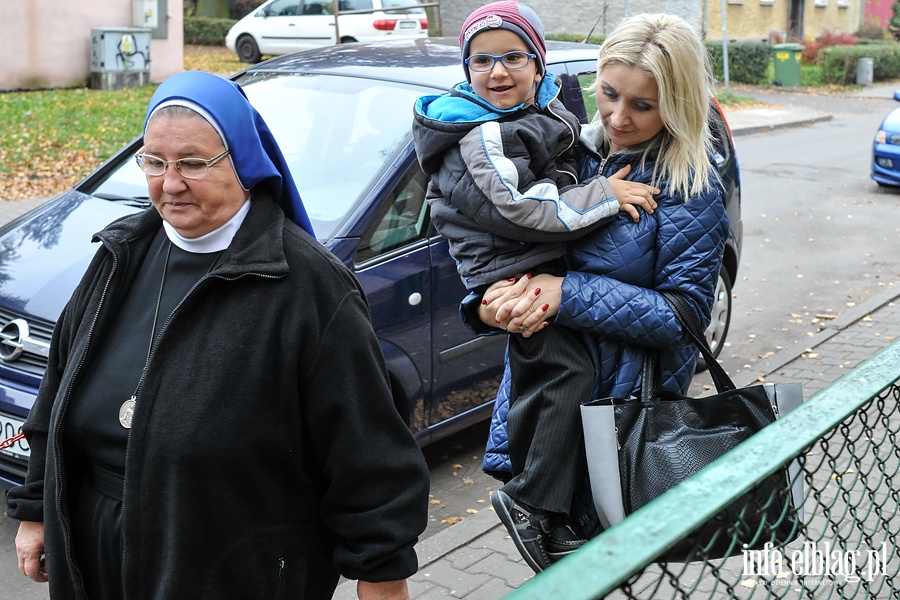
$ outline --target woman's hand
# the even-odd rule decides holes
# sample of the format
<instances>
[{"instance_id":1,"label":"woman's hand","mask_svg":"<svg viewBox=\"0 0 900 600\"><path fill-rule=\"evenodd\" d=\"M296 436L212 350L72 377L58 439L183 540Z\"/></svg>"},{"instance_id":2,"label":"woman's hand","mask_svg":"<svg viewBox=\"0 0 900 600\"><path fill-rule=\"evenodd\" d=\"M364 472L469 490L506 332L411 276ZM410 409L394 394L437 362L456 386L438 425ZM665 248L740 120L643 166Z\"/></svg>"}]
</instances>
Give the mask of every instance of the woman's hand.
<instances>
[{"instance_id":1,"label":"woman's hand","mask_svg":"<svg viewBox=\"0 0 900 600\"><path fill-rule=\"evenodd\" d=\"M32 580L39 583L46 583L48 580L44 562L44 523L37 522L21 521L15 541L20 573Z\"/></svg>"},{"instance_id":2,"label":"woman's hand","mask_svg":"<svg viewBox=\"0 0 900 600\"><path fill-rule=\"evenodd\" d=\"M660 189L641 183L629 181L624 179L631 172L631 165L627 165L608 178L608 182L612 188L619 203L620 211L628 213L632 218L634 222L639 222L640 214L636 207L640 206L649 214L653 213L658 204L652 196L661 193Z\"/></svg>"},{"instance_id":3,"label":"woman's hand","mask_svg":"<svg viewBox=\"0 0 900 600\"><path fill-rule=\"evenodd\" d=\"M493 284L485 294L479 312L481 319L487 325L504 329L511 333L519 333L527 337L549 325L547 320L557 314L561 299L561 289L563 278L545 274L533 276L527 275L515 281L509 280Z\"/></svg>"}]
</instances>

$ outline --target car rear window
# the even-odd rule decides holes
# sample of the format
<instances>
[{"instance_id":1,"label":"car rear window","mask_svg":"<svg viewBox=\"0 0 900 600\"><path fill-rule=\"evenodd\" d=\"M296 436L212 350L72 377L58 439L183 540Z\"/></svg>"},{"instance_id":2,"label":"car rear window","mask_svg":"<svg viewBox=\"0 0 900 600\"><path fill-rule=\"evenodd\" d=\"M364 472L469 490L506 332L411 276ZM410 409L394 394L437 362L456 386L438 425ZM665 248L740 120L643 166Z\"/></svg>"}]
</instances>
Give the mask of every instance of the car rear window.
<instances>
[{"instance_id":1,"label":"car rear window","mask_svg":"<svg viewBox=\"0 0 900 600\"><path fill-rule=\"evenodd\" d=\"M339 11L363 10L372 9L373 5L372 0L339 0Z\"/></svg>"},{"instance_id":2,"label":"car rear window","mask_svg":"<svg viewBox=\"0 0 900 600\"><path fill-rule=\"evenodd\" d=\"M409 7L418 3L414 0L382 0L381 3L383 9L402 7ZM424 7L415 7L404 10L396 11L389 11L393 13L425 13Z\"/></svg>"}]
</instances>

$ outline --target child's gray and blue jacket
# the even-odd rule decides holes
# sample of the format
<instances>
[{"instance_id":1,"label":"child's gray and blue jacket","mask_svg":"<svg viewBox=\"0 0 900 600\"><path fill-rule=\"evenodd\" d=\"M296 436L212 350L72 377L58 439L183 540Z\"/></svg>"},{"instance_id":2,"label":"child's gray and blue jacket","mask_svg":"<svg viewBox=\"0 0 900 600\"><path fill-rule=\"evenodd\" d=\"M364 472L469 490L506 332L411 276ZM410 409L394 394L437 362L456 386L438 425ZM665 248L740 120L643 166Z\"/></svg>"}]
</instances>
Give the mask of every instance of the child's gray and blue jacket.
<instances>
[{"instance_id":1,"label":"child's gray and blue jacket","mask_svg":"<svg viewBox=\"0 0 900 600\"><path fill-rule=\"evenodd\" d=\"M413 130L418 158L425 173L430 179L427 194L432 220L439 232L449 240L450 253L467 288L473 290L528 271L565 255L566 242L584 235L615 216L620 207L607 180L601 177L579 184L574 149L579 140L580 123L557 99L560 89L555 77L549 76L540 84L536 101L506 110L497 109L478 97L469 83L461 83L447 94L421 97L416 103Z\"/></svg>"}]
</instances>

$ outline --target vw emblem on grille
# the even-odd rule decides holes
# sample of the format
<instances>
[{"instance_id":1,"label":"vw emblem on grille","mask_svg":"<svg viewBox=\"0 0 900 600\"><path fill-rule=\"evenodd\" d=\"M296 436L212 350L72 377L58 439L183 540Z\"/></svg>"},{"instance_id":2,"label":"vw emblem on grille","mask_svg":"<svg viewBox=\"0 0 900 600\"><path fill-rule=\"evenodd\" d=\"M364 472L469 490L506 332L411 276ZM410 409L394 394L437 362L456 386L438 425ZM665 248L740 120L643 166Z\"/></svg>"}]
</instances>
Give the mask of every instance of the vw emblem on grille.
<instances>
[{"instance_id":1,"label":"vw emblem on grille","mask_svg":"<svg viewBox=\"0 0 900 600\"><path fill-rule=\"evenodd\" d=\"M29 329L28 323L22 319L14 319L5 325L0 331L0 359L7 362L11 362L17 360L23 353L25 342L30 340Z\"/></svg>"}]
</instances>

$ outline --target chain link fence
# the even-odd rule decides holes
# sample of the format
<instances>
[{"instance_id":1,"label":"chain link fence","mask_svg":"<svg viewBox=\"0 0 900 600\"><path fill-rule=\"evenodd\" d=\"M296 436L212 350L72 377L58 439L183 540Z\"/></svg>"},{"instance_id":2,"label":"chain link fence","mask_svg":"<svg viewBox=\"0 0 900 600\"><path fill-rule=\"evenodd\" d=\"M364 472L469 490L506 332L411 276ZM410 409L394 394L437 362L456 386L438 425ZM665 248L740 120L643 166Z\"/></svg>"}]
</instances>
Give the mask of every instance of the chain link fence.
<instances>
[{"instance_id":1,"label":"chain link fence","mask_svg":"<svg viewBox=\"0 0 900 600\"><path fill-rule=\"evenodd\" d=\"M900 445L900 343L895 343L776 423L770 426L693 478L680 485L509 596L514 599L540 598L678 599L849 598L900 599ZM753 504L746 501L772 473L789 472L782 486ZM706 547L691 543L691 534L702 528L708 532L711 523L731 544L723 554L721 540L707 541ZM716 516L735 501L746 504L737 522L723 522ZM665 562L666 551L687 544L692 548L686 562ZM711 558L706 550L715 547L721 554Z\"/></svg>"},{"instance_id":2,"label":"chain link fence","mask_svg":"<svg viewBox=\"0 0 900 600\"><path fill-rule=\"evenodd\" d=\"M798 456L799 476L803 481L805 493L794 542L778 546L777 533L790 515L766 521L768 503L749 509L746 521L722 525L722 534L731 537L737 556L723 560L707 560L701 547L694 548L697 562L660 564L648 567L606 597L642 600L662 598L900 598L900 563L897 540L900 524L900 448L897 443L900 432L900 384L896 382ZM746 531L745 522L762 523L755 531ZM789 488L772 492L784 498L790 492ZM757 550L746 550L744 544L748 542ZM763 544L752 544L753 540L766 540Z\"/></svg>"}]
</instances>

